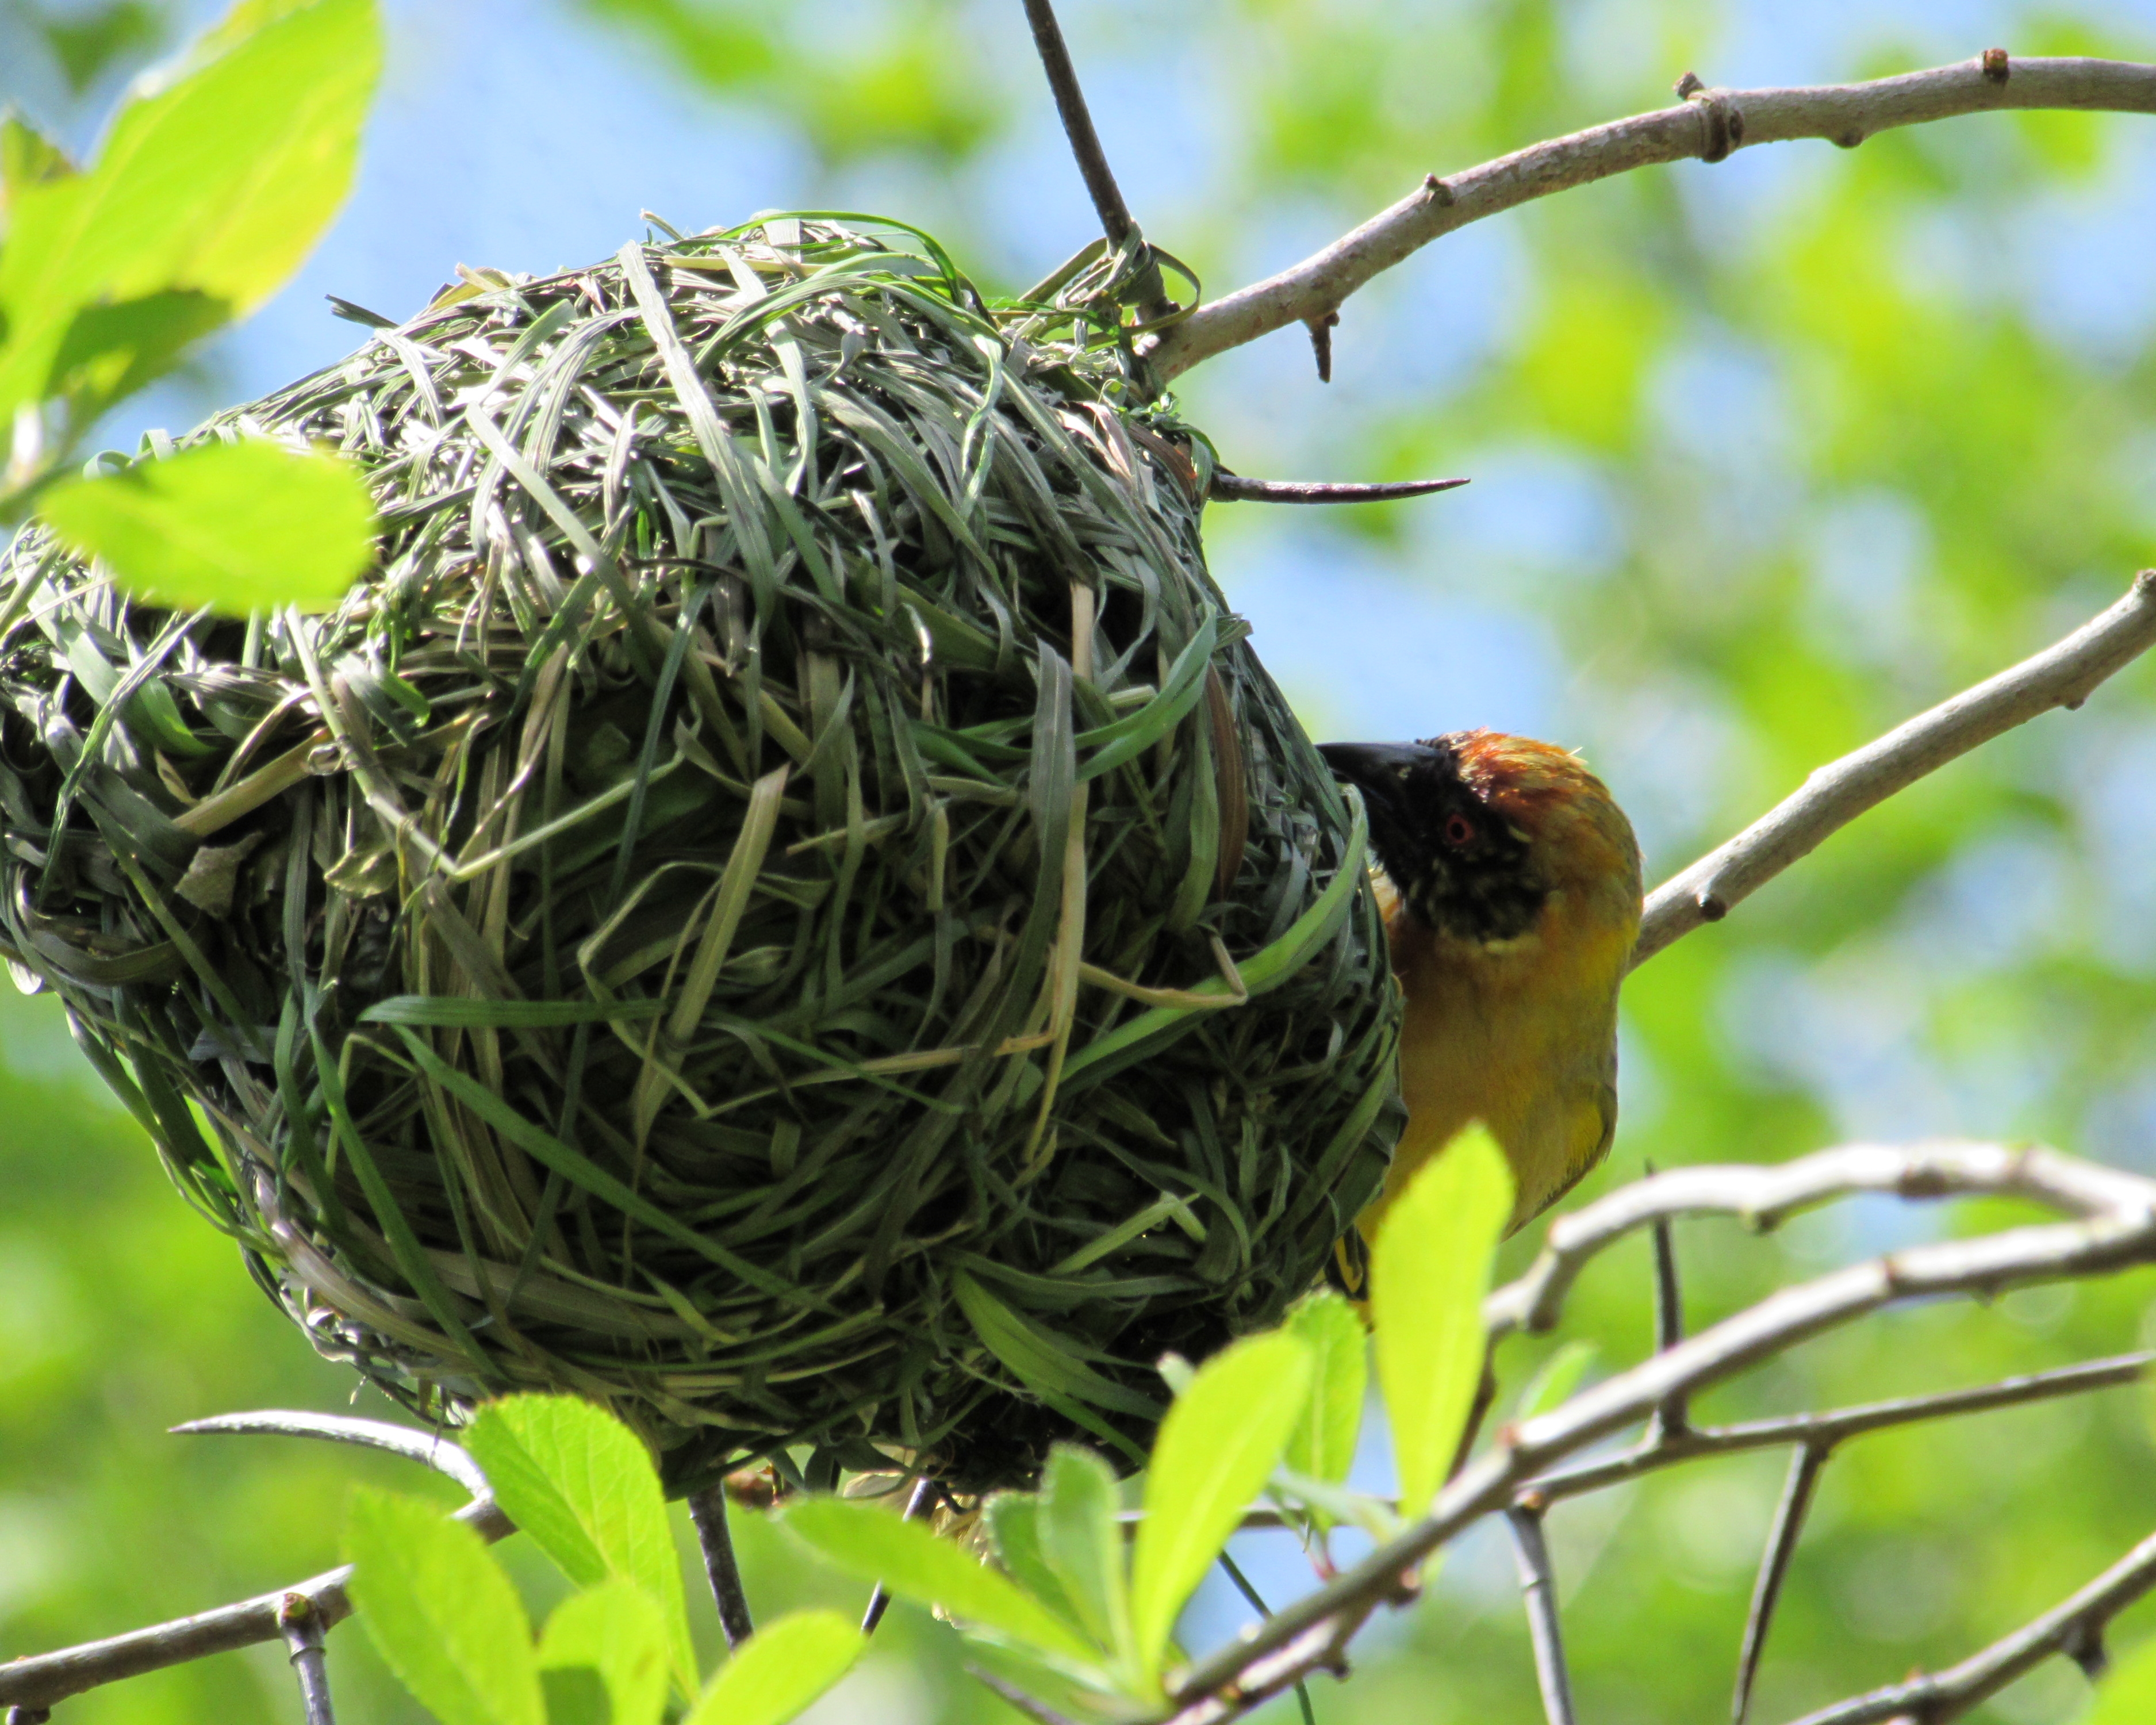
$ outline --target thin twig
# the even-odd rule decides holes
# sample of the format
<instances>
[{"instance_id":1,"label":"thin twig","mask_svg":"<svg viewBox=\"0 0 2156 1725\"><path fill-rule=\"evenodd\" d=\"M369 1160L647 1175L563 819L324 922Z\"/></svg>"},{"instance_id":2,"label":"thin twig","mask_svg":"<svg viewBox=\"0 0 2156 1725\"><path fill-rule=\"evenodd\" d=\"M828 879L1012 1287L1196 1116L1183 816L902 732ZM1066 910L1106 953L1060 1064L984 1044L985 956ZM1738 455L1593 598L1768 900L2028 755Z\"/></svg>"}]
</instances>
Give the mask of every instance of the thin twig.
<instances>
[{"instance_id":1,"label":"thin twig","mask_svg":"<svg viewBox=\"0 0 2156 1725\"><path fill-rule=\"evenodd\" d=\"M903 1520L915 1520L932 1503L939 1489L936 1481L924 1476L914 1483L902 1512ZM891 1597L882 1583L878 1581L873 1589L860 1625L860 1632L864 1637L874 1635L888 1609Z\"/></svg>"},{"instance_id":2,"label":"thin twig","mask_svg":"<svg viewBox=\"0 0 2156 1725\"><path fill-rule=\"evenodd\" d=\"M1024 8L1038 54L1050 87L1065 135L1105 235L1111 247L1119 249L1142 237L1107 161L1050 0L1024 0ZM1147 321L1170 314L1158 265L1148 263L1134 284L1142 320Z\"/></svg>"},{"instance_id":3,"label":"thin twig","mask_svg":"<svg viewBox=\"0 0 2156 1725\"><path fill-rule=\"evenodd\" d=\"M1882 130L2005 108L2156 112L2156 66L2080 58L2013 59L2004 79L1976 60L1854 85L1758 90L1693 89L1681 103L1545 141L1442 178L1431 174L1412 193L1346 235L1285 271L1202 306L1152 343L1149 357L1163 380L1267 333L1325 316L1381 273L1447 233L1540 198L1636 168L1697 157L1717 161L1738 148L1809 137L1852 146Z\"/></svg>"},{"instance_id":4,"label":"thin twig","mask_svg":"<svg viewBox=\"0 0 2156 1725\"><path fill-rule=\"evenodd\" d=\"M352 1571L348 1564L282 1589L202 1613L93 1642L0 1664L0 1703L36 1710L105 1684L281 1637L280 1614L289 1596L303 1594L325 1632L352 1613L346 1587ZM469 1503L454 1516L493 1542L515 1531L514 1526L490 1498Z\"/></svg>"},{"instance_id":5,"label":"thin twig","mask_svg":"<svg viewBox=\"0 0 2156 1725\"><path fill-rule=\"evenodd\" d=\"M963 1668L968 1675L1040 1725L1076 1725L1075 1722L1037 1700L998 1675L978 1665L968 1663Z\"/></svg>"},{"instance_id":6,"label":"thin twig","mask_svg":"<svg viewBox=\"0 0 2156 1725\"><path fill-rule=\"evenodd\" d=\"M175 1435L244 1434L311 1437L385 1450L418 1462L455 1481L476 1499L492 1495L483 1471L469 1453L437 1432L375 1420L290 1410L272 1409L227 1414L184 1423L169 1429Z\"/></svg>"},{"instance_id":7,"label":"thin twig","mask_svg":"<svg viewBox=\"0 0 2156 1725\"><path fill-rule=\"evenodd\" d=\"M1718 921L1739 902L1856 817L1940 767L2007 731L2056 707L2076 708L2097 686L2156 644L2156 571L2143 571L2121 600L2051 648L1929 710L1854 752L1811 773L1802 788L1744 832L1666 881L1649 896L1632 963L1635 967L1703 922Z\"/></svg>"},{"instance_id":8,"label":"thin twig","mask_svg":"<svg viewBox=\"0 0 2156 1725\"><path fill-rule=\"evenodd\" d=\"M1559 1408L1502 1431L1490 1450L1441 1490L1430 1512L1321 1588L1286 1605L1245 1640L1199 1660L1171 1692L1180 1700L1219 1694L1325 1622L1360 1618L1400 1589L1401 1577L1484 1516L1508 1507L1521 1488L1553 1461L1648 1415L1676 1389L1705 1389L1798 1343L1892 1305L1948 1294L1994 1295L2013 1286L2098 1274L2156 1257L2156 1182L2043 1153L1962 1144L1903 1152L1892 1168L1883 1147L1830 1152L1777 1168L1756 1169L1681 1170L1641 1182L1558 1223L1552 1238L1573 1222L1605 1245L1626 1231L1598 1214L1616 1207L1640 1224L1687 1209L1763 1211L1761 1198L1881 1189L1914 1197L1962 1191L2035 1196L2084 1219L1920 1245L1789 1287L1575 1396ZM1535 1273L1492 1296L1485 1315L1554 1315L1562 1296L1553 1278ZM1643 1214L1631 1198L1643 1190L1653 1197ZM2099 1191L2113 1201L2085 1202Z\"/></svg>"},{"instance_id":9,"label":"thin twig","mask_svg":"<svg viewBox=\"0 0 2156 1725\"><path fill-rule=\"evenodd\" d=\"M722 1481L689 1496L687 1502L717 1609L721 1627L729 1648L737 1650L753 1634L753 1621L737 1562L727 1520L727 1501Z\"/></svg>"},{"instance_id":10,"label":"thin twig","mask_svg":"<svg viewBox=\"0 0 2156 1725\"><path fill-rule=\"evenodd\" d=\"M1795 1444L1830 1446L1871 1431L2042 1401L2133 1383L2146 1374L2156 1353L2138 1353L2010 1378L1987 1385L1831 1410L1691 1430L1657 1444L1642 1443L1617 1457L1536 1477L1525 1488L1553 1502L1607 1488L1673 1466L1711 1457Z\"/></svg>"},{"instance_id":11,"label":"thin twig","mask_svg":"<svg viewBox=\"0 0 2156 1725\"><path fill-rule=\"evenodd\" d=\"M1683 1339L1685 1330L1681 1291L1671 1221L1666 1218L1656 1220L1652 1230L1655 1270L1656 1350L1665 1353ZM1646 1440L1650 1445L1664 1443L1686 1432L1690 1425L1688 1396L1679 1389L1659 1407L1650 1423Z\"/></svg>"},{"instance_id":12,"label":"thin twig","mask_svg":"<svg viewBox=\"0 0 2156 1725\"><path fill-rule=\"evenodd\" d=\"M1763 1555L1743 1636L1732 1702L1732 1725L1744 1725L1760 1661L1776 1605L1815 1494L1819 1476L1832 1450L1830 1445L1811 1441L1800 1446L1792 1455L1790 1471Z\"/></svg>"},{"instance_id":13,"label":"thin twig","mask_svg":"<svg viewBox=\"0 0 2156 1725\"><path fill-rule=\"evenodd\" d=\"M1909 1714L1930 1725L1948 1725L2055 1654L2076 1659L2112 1619L2156 1587L2156 1535L2153 1535L2061 1604L1962 1662L1931 1676L1913 1678L1804 1715L1790 1725L1867 1725Z\"/></svg>"},{"instance_id":14,"label":"thin twig","mask_svg":"<svg viewBox=\"0 0 2156 1725\"><path fill-rule=\"evenodd\" d=\"M1430 495L1464 486L1471 481L1463 477L1396 482L1345 483L1270 480L1253 479L1216 470L1209 486L1209 498L1214 502L1255 501L1306 505L1354 503L1394 500Z\"/></svg>"},{"instance_id":15,"label":"thin twig","mask_svg":"<svg viewBox=\"0 0 2156 1725\"><path fill-rule=\"evenodd\" d=\"M280 1625L301 1692L305 1725L336 1725L327 1676L324 1630L318 1615L305 1594L295 1592L287 1594L280 1615Z\"/></svg>"},{"instance_id":16,"label":"thin twig","mask_svg":"<svg viewBox=\"0 0 2156 1725\"><path fill-rule=\"evenodd\" d=\"M1520 1503L1506 1511L1529 1626L1537 1676L1548 1725L1576 1725L1563 1641L1556 1581L1543 1528L1543 1506Z\"/></svg>"}]
</instances>

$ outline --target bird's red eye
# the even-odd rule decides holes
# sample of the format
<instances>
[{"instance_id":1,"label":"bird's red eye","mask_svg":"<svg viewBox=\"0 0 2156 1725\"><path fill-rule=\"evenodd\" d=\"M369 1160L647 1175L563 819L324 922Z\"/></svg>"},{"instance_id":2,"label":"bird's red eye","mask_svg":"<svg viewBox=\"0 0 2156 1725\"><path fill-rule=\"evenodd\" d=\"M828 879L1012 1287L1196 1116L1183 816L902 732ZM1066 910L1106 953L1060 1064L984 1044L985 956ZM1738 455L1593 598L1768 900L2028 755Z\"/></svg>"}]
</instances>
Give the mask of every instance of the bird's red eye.
<instances>
[{"instance_id":1,"label":"bird's red eye","mask_svg":"<svg viewBox=\"0 0 2156 1725\"><path fill-rule=\"evenodd\" d=\"M1473 823L1464 814L1454 813L1448 819L1444 828L1444 836L1447 843L1455 847L1463 847L1471 842L1476 836L1476 829Z\"/></svg>"}]
</instances>

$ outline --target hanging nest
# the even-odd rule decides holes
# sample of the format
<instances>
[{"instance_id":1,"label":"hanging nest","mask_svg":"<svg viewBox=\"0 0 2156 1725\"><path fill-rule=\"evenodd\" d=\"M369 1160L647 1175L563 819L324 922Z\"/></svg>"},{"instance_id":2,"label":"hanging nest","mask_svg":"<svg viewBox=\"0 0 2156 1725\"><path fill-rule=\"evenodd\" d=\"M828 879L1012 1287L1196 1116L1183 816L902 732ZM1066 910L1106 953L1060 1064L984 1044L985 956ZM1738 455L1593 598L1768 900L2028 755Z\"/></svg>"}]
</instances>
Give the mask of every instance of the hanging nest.
<instances>
[{"instance_id":1,"label":"hanging nest","mask_svg":"<svg viewBox=\"0 0 2156 1725\"><path fill-rule=\"evenodd\" d=\"M332 444L365 468L382 518L378 565L326 616L185 617L136 603L35 530L2 563L6 939L19 981L57 988L88 1055L314 1344L434 1417L516 1387L564 1388L604 1399L651 1437L677 1490L759 1456L815 1477L902 1461L971 1488L1022 1477L1055 1435L1085 1430L1129 1452L1162 1409L1153 1363L1272 1322L1312 1281L1381 1177L1393 1134L1394 994L1352 814L1207 575L1199 530L1209 450L1139 392L1119 305L1132 259L1110 256L1037 300L985 302L937 246L776 218L535 280L479 273L349 359L194 434Z\"/></svg>"}]
</instances>

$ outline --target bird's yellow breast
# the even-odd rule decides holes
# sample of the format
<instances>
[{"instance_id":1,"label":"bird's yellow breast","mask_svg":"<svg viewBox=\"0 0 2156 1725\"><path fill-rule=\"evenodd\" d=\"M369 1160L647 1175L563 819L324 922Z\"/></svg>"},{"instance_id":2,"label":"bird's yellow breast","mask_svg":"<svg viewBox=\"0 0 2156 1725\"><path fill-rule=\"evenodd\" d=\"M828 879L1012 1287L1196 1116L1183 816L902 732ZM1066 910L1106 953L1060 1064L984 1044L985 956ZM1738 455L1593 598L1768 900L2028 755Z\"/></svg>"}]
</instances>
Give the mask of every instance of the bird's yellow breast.
<instances>
[{"instance_id":1,"label":"bird's yellow breast","mask_svg":"<svg viewBox=\"0 0 2156 1725\"><path fill-rule=\"evenodd\" d=\"M1553 891L1530 929L1513 940L1479 943L1433 932L1393 901L1386 904L1394 965L1404 996L1399 1077L1409 1120L1383 1192L1360 1219L1365 1235L1372 1235L1386 1206L1424 1163L1470 1122L1483 1121L1507 1153L1517 1185L1513 1229L1544 1209L1599 1160L1614 1133L1617 990L1638 928L1638 898L1577 887Z\"/></svg>"}]
</instances>

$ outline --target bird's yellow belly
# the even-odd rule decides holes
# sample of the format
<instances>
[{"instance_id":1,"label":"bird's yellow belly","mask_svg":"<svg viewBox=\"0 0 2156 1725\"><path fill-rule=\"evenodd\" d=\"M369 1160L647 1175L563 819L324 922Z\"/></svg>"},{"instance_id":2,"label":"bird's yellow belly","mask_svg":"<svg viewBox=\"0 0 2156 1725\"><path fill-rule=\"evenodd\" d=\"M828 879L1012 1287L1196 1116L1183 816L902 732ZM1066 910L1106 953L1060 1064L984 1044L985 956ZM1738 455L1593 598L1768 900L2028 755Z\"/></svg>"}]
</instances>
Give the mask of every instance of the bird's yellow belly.
<instances>
[{"instance_id":1,"label":"bird's yellow belly","mask_svg":"<svg viewBox=\"0 0 2156 1725\"><path fill-rule=\"evenodd\" d=\"M1614 981L1607 965L1571 977L1551 977L1531 940L1518 951L1491 955L1434 954L1402 980L1406 998L1401 1044L1400 1088L1409 1117L1382 1193L1360 1219L1365 1236L1373 1235L1384 1209L1426 1162L1470 1123L1481 1120L1506 1153L1516 1179L1515 1230L1548 1205L1600 1158L1614 1124Z\"/></svg>"}]
</instances>

